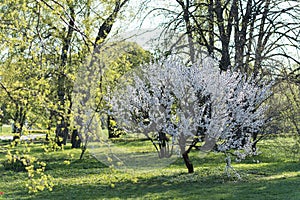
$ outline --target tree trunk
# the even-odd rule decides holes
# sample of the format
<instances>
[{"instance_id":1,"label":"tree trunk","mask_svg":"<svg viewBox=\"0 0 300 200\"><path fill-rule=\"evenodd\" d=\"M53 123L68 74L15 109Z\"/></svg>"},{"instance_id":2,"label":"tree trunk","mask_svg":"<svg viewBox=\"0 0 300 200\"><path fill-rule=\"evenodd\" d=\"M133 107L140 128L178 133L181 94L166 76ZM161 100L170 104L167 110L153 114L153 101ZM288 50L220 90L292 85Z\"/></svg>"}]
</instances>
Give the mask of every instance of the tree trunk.
<instances>
[{"instance_id":1,"label":"tree trunk","mask_svg":"<svg viewBox=\"0 0 300 200\"><path fill-rule=\"evenodd\" d=\"M207 48L208 50L209 55L213 57L214 55L214 19L215 21L214 16L214 11L213 13L214 7L214 0L210 0L209 2L208 13L209 17L209 21L208 24L209 22L208 28L209 26L209 44Z\"/></svg>"},{"instance_id":2,"label":"tree trunk","mask_svg":"<svg viewBox=\"0 0 300 200\"><path fill-rule=\"evenodd\" d=\"M22 132L26 117L26 113L25 109L17 104L16 107L16 112L14 117L14 121L12 125L12 133L14 133L13 140L14 142L16 139L20 139Z\"/></svg>"},{"instance_id":3,"label":"tree trunk","mask_svg":"<svg viewBox=\"0 0 300 200\"><path fill-rule=\"evenodd\" d=\"M185 164L188 169L188 173L194 173L194 170L193 165L189 158L188 153L187 151L182 154Z\"/></svg>"},{"instance_id":4,"label":"tree trunk","mask_svg":"<svg viewBox=\"0 0 300 200\"><path fill-rule=\"evenodd\" d=\"M160 151L159 152L160 158L166 158L170 157L170 153L169 155L170 152L168 148L168 139L166 135L166 133L165 133L161 131L160 131L158 135L159 147Z\"/></svg>"},{"instance_id":5,"label":"tree trunk","mask_svg":"<svg viewBox=\"0 0 300 200\"><path fill-rule=\"evenodd\" d=\"M193 141L191 145L190 144L188 148L186 151L186 147L187 143L186 138L184 134L181 134L179 138L179 144L183 159L188 170L188 173L193 173L194 171L193 165L191 161L190 160L188 155L191 150L195 145L195 144Z\"/></svg>"},{"instance_id":6,"label":"tree trunk","mask_svg":"<svg viewBox=\"0 0 300 200\"><path fill-rule=\"evenodd\" d=\"M83 157L86 150L86 145L87 147L86 143L82 148L81 154L79 159L82 160Z\"/></svg>"},{"instance_id":7,"label":"tree trunk","mask_svg":"<svg viewBox=\"0 0 300 200\"><path fill-rule=\"evenodd\" d=\"M225 71L231 66L229 52L229 42L230 40L233 23L232 24L233 20L232 14L231 17L230 15L227 21L227 30L225 27L225 20L223 16L223 13L224 9L222 6L221 0L217 0L216 3L215 10L219 32L222 49L221 47L221 54L222 54L219 67L220 67L221 70ZM232 10L235 8L232 5L230 13L232 13ZM236 2L236 1L237 0L233 1Z\"/></svg>"},{"instance_id":8,"label":"tree trunk","mask_svg":"<svg viewBox=\"0 0 300 200\"><path fill-rule=\"evenodd\" d=\"M107 124L108 134L108 138L115 138L114 129L113 125L112 124L112 120L114 120L112 116L108 114L107 117Z\"/></svg>"},{"instance_id":9,"label":"tree trunk","mask_svg":"<svg viewBox=\"0 0 300 200\"><path fill-rule=\"evenodd\" d=\"M73 36L75 21L75 10L73 5L69 5L70 13L70 19L68 27L67 35L63 39L63 45L61 55L61 65L58 73L58 89L57 93L59 102L59 108L58 108L61 113L60 120L59 118L60 123L56 125L56 135L57 143L60 147L63 143L65 145L67 140L68 134L69 117L64 116L65 112L66 100L70 95L68 95L71 91L66 87L67 81L67 77L65 74L65 68L67 64L68 58L68 52L71 47L71 40Z\"/></svg>"},{"instance_id":10,"label":"tree trunk","mask_svg":"<svg viewBox=\"0 0 300 200\"><path fill-rule=\"evenodd\" d=\"M265 3L262 17L260 18L261 22L259 28L257 43L256 48L255 55L254 72L253 70L254 77L256 77L261 69L261 66L263 58L263 51L265 48L264 40L264 36L267 34L265 30L266 22L268 19L269 9L271 2L271 0L267 0Z\"/></svg>"},{"instance_id":11,"label":"tree trunk","mask_svg":"<svg viewBox=\"0 0 300 200\"><path fill-rule=\"evenodd\" d=\"M80 148L81 144L81 138L80 140L78 130L74 129L76 130L73 130L71 140L72 148Z\"/></svg>"},{"instance_id":12,"label":"tree trunk","mask_svg":"<svg viewBox=\"0 0 300 200\"><path fill-rule=\"evenodd\" d=\"M195 49L193 39L193 32L191 23L190 18L189 10L188 10L190 6L189 3L189 1L186 1L186 5L182 0L177 0L177 2L181 5L183 12L183 16L185 23L186 32L188 41L189 49L189 55L191 63L194 63L195 61Z\"/></svg>"},{"instance_id":13,"label":"tree trunk","mask_svg":"<svg viewBox=\"0 0 300 200\"><path fill-rule=\"evenodd\" d=\"M62 120L60 125L59 123L56 128L56 142L58 146L66 145L67 140L68 136L68 125L64 122L66 121Z\"/></svg>"},{"instance_id":14,"label":"tree trunk","mask_svg":"<svg viewBox=\"0 0 300 200\"><path fill-rule=\"evenodd\" d=\"M20 139L21 133L20 134L20 129L15 125L15 121L12 125L13 140L14 141L18 139Z\"/></svg>"}]
</instances>

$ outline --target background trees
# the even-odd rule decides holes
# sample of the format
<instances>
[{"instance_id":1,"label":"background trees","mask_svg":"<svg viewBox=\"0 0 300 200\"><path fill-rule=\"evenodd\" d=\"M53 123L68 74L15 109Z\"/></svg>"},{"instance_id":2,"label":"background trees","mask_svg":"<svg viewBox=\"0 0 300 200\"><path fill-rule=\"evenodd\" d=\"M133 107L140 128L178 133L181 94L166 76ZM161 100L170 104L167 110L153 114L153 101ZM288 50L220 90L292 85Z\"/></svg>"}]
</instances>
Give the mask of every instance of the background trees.
<instances>
[{"instance_id":1,"label":"background trees","mask_svg":"<svg viewBox=\"0 0 300 200\"><path fill-rule=\"evenodd\" d=\"M29 99L33 100L31 107L39 116L41 113L37 112L38 107L42 107L44 121L49 119L49 125L44 124L43 128L56 126L55 131L58 145L66 144L66 140L70 132L70 122L72 102L72 94L74 78L78 70L79 66L84 65L87 67L97 61L97 57L101 50L101 44L103 44L111 31L120 11L126 4L128 0L111 2L103 1L100 2L96 1L40 1L26 1L4 2L1 6L1 41L3 45L1 47L2 64L1 73L1 90L4 94L3 99L7 100L7 103L3 102L7 108L8 113L14 112L10 117L21 132L24 122L32 119L26 118L29 104ZM87 64L87 54L92 53L93 58L90 64ZM46 97L43 100L39 101L42 97Z\"/></svg>"},{"instance_id":2,"label":"background trees","mask_svg":"<svg viewBox=\"0 0 300 200\"><path fill-rule=\"evenodd\" d=\"M197 57L201 59L209 55L218 60L220 65L220 70L225 70L230 69L239 71L250 77L257 77L272 80L280 85L282 81L292 84L292 88L299 84L299 28L299 2L295 1L251 0L228 0L224 1L216 0L199 1L183 0L169 2L169 7L156 6L148 13L157 13L167 19L159 25L163 27L163 33L161 36L161 40L164 47L165 55L174 54L179 55L188 62L193 63ZM278 110L276 104L269 109L275 109L271 112L275 114ZM279 92L278 88L273 90L275 96L280 95L275 93ZM292 102L299 101L297 94ZM297 114L300 110L296 108ZM287 110L282 110L279 112L284 112ZM277 123L284 123L284 120L280 122ZM259 85L260 80L257 79Z\"/></svg>"},{"instance_id":3,"label":"background trees","mask_svg":"<svg viewBox=\"0 0 300 200\"><path fill-rule=\"evenodd\" d=\"M69 133L70 119L72 100L72 92L73 84L72 77L77 71L79 65L84 65L88 68L97 62L101 47L101 44L105 42L119 13L123 6L125 6L128 0L121 1L110 2L103 1L100 5L95 1L79 2L74 1L72 2L67 1L63 3L58 3L52 0L51 4L44 2L44 6L53 11L55 16L61 18L64 22L62 30L61 47L61 52L58 67L56 70L57 79L57 92L56 90L58 111L56 115L58 122L56 126L56 131L57 143L60 145L65 144ZM85 53L89 52L92 54L92 59L87 63L86 57ZM58 8L61 12L56 14Z\"/></svg>"},{"instance_id":4,"label":"background trees","mask_svg":"<svg viewBox=\"0 0 300 200\"><path fill-rule=\"evenodd\" d=\"M220 69L225 70L228 68L237 68L251 76L252 75L257 76L258 73L262 75L280 75L283 69L287 69L290 71L299 71L299 67L294 67L293 63L299 66L299 58L297 54L299 50L299 3L293 0L289 1L257 0L259 1L247 0L228 0L224 1L218 0L197 1L185 0L177 0L171 3L170 9L163 7L157 6L153 12L156 10L158 14L165 15L171 20L162 23L167 38L166 42L167 50L173 53L180 52L184 47L189 57L189 61L193 62L197 56L209 55L214 57L220 61ZM169 37L173 37L175 42L170 45Z\"/></svg>"},{"instance_id":5,"label":"background trees","mask_svg":"<svg viewBox=\"0 0 300 200\"><path fill-rule=\"evenodd\" d=\"M21 1L23 2L9 3L1 5L1 20L5 23L1 23L1 34L0 38L3 45L1 47L1 73L0 71L1 98L6 114L6 118L12 120L13 126L13 132L20 134L26 121L30 125L40 123L42 119L39 115L44 115L45 104L43 103L48 90L48 83L45 78L46 74L46 69L44 64L42 55L36 52L40 52L39 46L37 43L38 37L35 33L35 29L37 24L36 18L31 14L34 10L34 5L28 6L26 1Z\"/></svg>"},{"instance_id":6,"label":"background trees","mask_svg":"<svg viewBox=\"0 0 300 200\"><path fill-rule=\"evenodd\" d=\"M118 137L122 128L116 124L113 116L110 111L110 104L105 97L110 96L115 90L117 85L127 79L122 76L145 62L149 62L151 58L151 54L143 49L135 43L129 42L119 42L112 42L104 44L101 48L101 54L90 57L87 63L88 67L84 66L80 68L74 84L73 97L73 123L76 128L79 131L81 139L84 142L82 154L83 156L89 141L95 141L95 136L101 132L100 127L108 130L108 137L113 138ZM94 65L90 63L94 61Z\"/></svg>"}]
</instances>

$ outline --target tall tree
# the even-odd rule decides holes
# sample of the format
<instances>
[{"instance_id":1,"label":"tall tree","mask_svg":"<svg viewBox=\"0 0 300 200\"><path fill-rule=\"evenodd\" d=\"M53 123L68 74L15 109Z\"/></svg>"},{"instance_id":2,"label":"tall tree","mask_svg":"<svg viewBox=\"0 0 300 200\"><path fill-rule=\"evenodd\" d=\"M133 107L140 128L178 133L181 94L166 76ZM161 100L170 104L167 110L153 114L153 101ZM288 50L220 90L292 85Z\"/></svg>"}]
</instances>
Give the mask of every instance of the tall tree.
<instances>
[{"instance_id":1,"label":"tall tree","mask_svg":"<svg viewBox=\"0 0 300 200\"><path fill-rule=\"evenodd\" d=\"M38 21L35 14L36 3L29 6L27 1L18 1L16 2L7 2L1 5L1 18L0 37L1 43L6 44L1 46L1 51L0 88L2 99L5 105L7 117L13 122L13 127L12 131L15 133L21 134L23 128L26 121L30 124L34 122L38 123L39 114L45 114L44 110L44 102L49 86L45 78L46 71L44 67L42 55L39 48L39 36L36 32L36 27L38 27ZM31 119L30 119L26 116L31 116Z\"/></svg>"},{"instance_id":2,"label":"tall tree","mask_svg":"<svg viewBox=\"0 0 300 200\"><path fill-rule=\"evenodd\" d=\"M70 118L72 103L72 98L73 78L74 74L78 69L78 65L86 65L87 70L96 63L100 67L97 62L100 62L98 57L101 52L101 44L104 43L112 29L113 25L117 19L118 14L128 1L129 0L118 0L111 2L101 1L101 9L97 1L89 1L85 2L75 1L58 2L56 1L41 1L41 5L45 8L51 11L55 18L60 18L60 36L61 52L59 60L60 64L57 65L57 69L54 71L57 88L57 110L54 112L58 121L56 128L56 135L58 145L66 144L66 141L69 134ZM92 59L86 64L86 55L89 51ZM51 22L54 26L55 22Z\"/></svg>"},{"instance_id":3,"label":"tall tree","mask_svg":"<svg viewBox=\"0 0 300 200\"><path fill-rule=\"evenodd\" d=\"M6 45L0 47L2 60L1 77L1 91L4 95L3 99L9 99L7 105L14 104L14 114L10 117L20 129L26 121L27 109L24 108L29 102L27 98L34 100L34 96L45 97L43 101L36 104L44 109L43 114L35 109L37 113L42 114L44 118L49 118L49 122L53 122L47 127L55 126L56 137L58 145L65 144L70 131L70 122L72 103L72 93L75 75L81 65L85 65L87 68L100 61L98 57L101 53L101 46L106 40L111 31L114 24L118 18L121 11L130 0L102 1L96 1L92 0L84 1L77 0L73 1L38 0L32 1L6 1L0 6L1 12L0 41ZM42 85L38 94L33 94L32 90L38 87L40 82ZM88 53L93 58L86 66Z\"/></svg>"},{"instance_id":4,"label":"tall tree","mask_svg":"<svg viewBox=\"0 0 300 200\"><path fill-rule=\"evenodd\" d=\"M284 1L286 0L260 0L256 1L250 0L210 0L206 1L202 0L180 0L169 2L175 9L170 10L165 7L157 6L153 11L159 10L162 15L167 16L170 21L166 20L162 24L169 38L169 51L176 53L176 48L187 47L189 58L192 62L197 54L197 50L204 54L212 56L219 60L220 64L220 69L225 70L229 68L237 68L250 75L266 74L275 75L280 75L283 68L289 68L293 63L299 65L299 58L296 52L299 52L299 16L300 6L298 2L294 0ZM175 44L170 45L172 35L177 38ZM182 45L179 40L186 44Z\"/></svg>"}]
</instances>

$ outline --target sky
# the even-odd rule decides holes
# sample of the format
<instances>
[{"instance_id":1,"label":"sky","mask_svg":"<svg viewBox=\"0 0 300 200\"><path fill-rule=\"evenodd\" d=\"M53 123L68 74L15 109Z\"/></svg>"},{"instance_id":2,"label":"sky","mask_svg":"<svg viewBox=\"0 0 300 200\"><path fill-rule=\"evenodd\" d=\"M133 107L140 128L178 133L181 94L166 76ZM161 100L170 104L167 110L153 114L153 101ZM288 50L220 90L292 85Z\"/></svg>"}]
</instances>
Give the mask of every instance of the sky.
<instances>
[{"instance_id":1,"label":"sky","mask_svg":"<svg viewBox=\"0 0 300 200\"><path fill-rule=\"evenodd\" d=\"M121 29L120 33L121 31L120 38L128 38L128 41L136 42L140 45L147 50L153 50L153 43L152 39L158 38L162 30L159 26L159 22L160 23L166 20L163 16L157 16L158 12L150 14L146 17L147 13L153 8L158 7L164 7L169 5L173 0L147 0L143 1L139 0L130 0L130 9L132 9L132 13L138 13L140 6L144 6L146 8L140 14L136 16L136 17L132 22L132 16L127 18L131 20L123 20L116 23L114 27L114 31ZM142 3L146 1L147 4Z\"/></svg>"}]
</instances>

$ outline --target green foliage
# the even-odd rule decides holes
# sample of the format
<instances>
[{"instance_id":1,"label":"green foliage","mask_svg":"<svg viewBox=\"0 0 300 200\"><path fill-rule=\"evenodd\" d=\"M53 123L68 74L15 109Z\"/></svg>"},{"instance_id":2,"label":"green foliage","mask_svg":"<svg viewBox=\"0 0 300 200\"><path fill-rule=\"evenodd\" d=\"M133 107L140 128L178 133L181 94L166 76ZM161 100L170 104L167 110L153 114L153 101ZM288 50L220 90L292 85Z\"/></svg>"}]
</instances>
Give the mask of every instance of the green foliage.
<instances>
[{"instance_id":1,"label":"green foliage","mask_svg":"<svg viewBox=\"0 0 300 200\"><path fill-rule=\"evenodd\" d=\"M15 155L13 155L9 153L6 156L7 160L6 160L2 163L4 167L5 170L12 170L16 172L23 171L25 171L25 166L26 168L27 163L27 159L24 157L22 157L20 158ZM26 165L24 165L24 161L25 163ZM29 159L28 161L30 161Z\"/></svg>"},{"instance_id":2,"label":"green foliage","mask_svg":"<svg viewBox=\"0 0 300 200\"><path fill-rule=\"evenodd\" d=\"M10 121L14 123L20 133L26 121L29 125L34 125L41 128L46 128L55 126L63 120L70 124L72 93L74 81L79 67L85 65L87 61L87 55L91 54L93 48L97 49L98 47L94 45L95 37L100 28L99 24L110 25L114 23L115 19L111 21L106 21L119 3L119 1L74 1L64 0L57 2L19 0L15 1L5 1L0 4L0 17L1 21L0 30L0 42L5 45L0 46L1 57L0 66L0 106L5 108L4 117L7 124ZM105 33L97 42L102 44L105 40L108 33ZM133 61L138 59L138 54Z\"/></svg>"},{"instance_id":3,"label":"green foliage","mask_svg":"<svg viewBox=\"0 0 300 200\"><path fill-rule=\"evenodd\" d=\"M267 125L267 130L271 133L276 133L287 134L296 136L300 136L299 128L300 126L300 100L299 85L294 84L286 81L282 81L276 85L273 89L274 95L266 102L270 105L269 114L268 114L271 120Z\"/></svg>"},{"instance_id":4,"label":"green foliage","mask_svg":"<svg viewBox=\"0 0 300 200\"><path fill-rule=\"evenodd\" d=\"M101 56L101 60L105 63L105 69L103 77L104 81L103 82L103 91L106 91L108 88L110 91L114 90L115 86L123 81L123 76L131 70L143 64L151 62L152 57L151 53L143 49L137 44L133 42L114 42L112 43L108 43L104 48L105 50Z\"/></svg>"},{"instance_id":5,"label":"green foliage","mask_svg":"<svg viewBox=\"0 0 300 200\"><path fill-rule=\"evenodd\" d=\"M80 67L86 68L90 64L89 55L93 58L100 57L104 58L104 67L98 61L93 67L106 69L103 80L95 79L95 84L100 83L104 88L99 87L95 90L96 102L101 107L106 105L100 101L107 88L134 66L138 65L145 61L150 59L150 54L134 43L117 42L105 44L107 36L118 17L122 18L123 13L115 10L121 5L125 5L127 1L75 1L63 0L59 2L49 1L3 1L0 6L0 17L1 21L0 30L0 42L5 45L0 45L0 92L1 122L13 123L14 127L12 131L20 134L26 134L26 130L33 127L39 129L48 129L49 143L47 151L60 149L53 142L64 144L73 127L72 121L73 113L72 109L74 82L80 72ZM85 76L83 82L88 82ZM105 31L100 35L101 30ZM102 47L110 50L101 49Z\"/></svg>"},{"instance_id":6,"label":"green foliage","mask_svg":"<svg viewBox=\"0 0 300 200\"><path fill-rule=\"evenodd\" d=\"M54 185L53 178L51 175L45 173L46 166L45 162L41 161L30 153L31 148L30 147L31 144L21 142L17 140L11 143L12 146L7 150L6 154L5 159L2 163L5 170L11 170L15 172L27 172L27 180L25 185L29 193L35 193L47 189L50 191L52 191Z\"/></svg>"}]
</instances>

